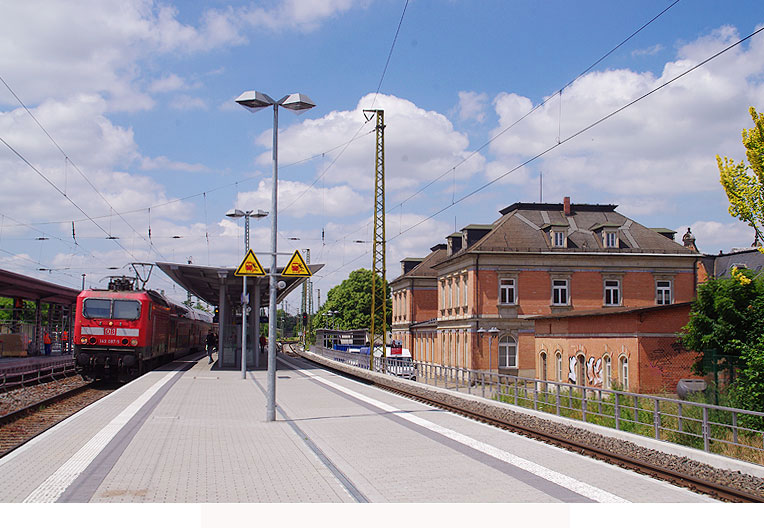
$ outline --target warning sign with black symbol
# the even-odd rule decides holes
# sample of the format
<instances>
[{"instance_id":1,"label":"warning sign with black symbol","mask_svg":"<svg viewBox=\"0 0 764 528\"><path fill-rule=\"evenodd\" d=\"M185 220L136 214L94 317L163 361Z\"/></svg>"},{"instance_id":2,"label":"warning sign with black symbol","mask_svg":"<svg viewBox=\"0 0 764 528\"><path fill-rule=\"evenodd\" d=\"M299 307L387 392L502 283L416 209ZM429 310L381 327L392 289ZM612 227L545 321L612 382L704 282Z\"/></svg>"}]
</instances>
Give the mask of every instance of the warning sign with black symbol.
<instances>
[{"instance_id":1,"label":"warning sign with black symbol","mask_svg":"<svg viewBox=\"0 0 764 528\"><path fill-rule=\"evenodd\" d=\"M308 277L312 276L312 273L299 253L299 251L295 251L288 264L283 270L281 274L282 276L301 277Z\"/></svg>"},{"instance_id":2,"label":"warning sign with black symbol","mask_svg":"<svg viewBox=\"0 0 764 528\"><path fill-rule=\"evenodd\" d=\"M264 276L265 272L251 248L235 272L235 276Z\"/></svg>"}]
</instances>

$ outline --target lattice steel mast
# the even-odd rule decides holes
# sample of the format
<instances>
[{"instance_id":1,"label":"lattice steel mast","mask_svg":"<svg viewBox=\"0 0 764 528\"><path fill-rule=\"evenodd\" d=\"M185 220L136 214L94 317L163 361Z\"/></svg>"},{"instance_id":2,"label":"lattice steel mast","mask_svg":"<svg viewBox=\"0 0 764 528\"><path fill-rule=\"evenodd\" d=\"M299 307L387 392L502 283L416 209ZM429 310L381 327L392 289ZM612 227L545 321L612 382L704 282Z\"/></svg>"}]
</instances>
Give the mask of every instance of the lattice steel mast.
<instances>
[{"instance_id":1,"label":"lattice steel mast","mask_svg":"<svg viewBox=\"0 0 764 528\"><path fill-rule=\"evenodd\" d=\"M384 110L364 110L364 115L376 113L376 150L375 173L374 212L374 223L372 269L371 327L370 329L372 350L370 352L370 368L373 368L373 351L376 344L381 344L382 357L386 359L386 270L385 249L386 245L385 234L385 201L384 178ZM381 313L381 328L375 321ZM378 291L377 281L381 281L381 290ZM383 359L383 368L386 363ZM367 120L371 119L370 115Z\"/></svg>"}]
</instances>

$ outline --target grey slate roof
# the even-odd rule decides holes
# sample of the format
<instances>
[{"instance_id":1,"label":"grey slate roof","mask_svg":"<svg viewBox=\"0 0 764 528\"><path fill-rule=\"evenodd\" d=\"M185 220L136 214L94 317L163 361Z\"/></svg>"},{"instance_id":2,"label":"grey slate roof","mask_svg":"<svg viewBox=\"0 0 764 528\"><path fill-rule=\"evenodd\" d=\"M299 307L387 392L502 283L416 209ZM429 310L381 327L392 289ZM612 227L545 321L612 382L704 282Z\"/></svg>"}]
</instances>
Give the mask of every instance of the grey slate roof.
<instances>
[{"instance_id":1,"label":"grey slate roof","mask_svg":"<svg viewBox=\"0 0 764 528\"><path fill-rule=\"evenodd\" d=\"M730 271L733 266L742 267L758 272L764 271L764 255L755 248L749 249L716 255L707 255L703 257L703 262L710 275L718 277L730 276Z\"/></svg>"},{"instance_id":2,"label":"grey slate roof","mask_svg":"<svg viewBox=\"0 0 764 528\"><path fill-rule=\"evenodd\" d=\"M495 222L493 230L472 246L461 251L544 251L557 250L561 251L665 253L694 254L692 250L634 221L615 211L616 205L582 204L571 204L571 216L565 216L562 204L531 204L517 203L502 210L503 216ZM552 248L549 233L551 227L567 226L567 248ZM604 248L600 228L610 228L618 230L619 248Z\"/></svg>"}]
</instances>

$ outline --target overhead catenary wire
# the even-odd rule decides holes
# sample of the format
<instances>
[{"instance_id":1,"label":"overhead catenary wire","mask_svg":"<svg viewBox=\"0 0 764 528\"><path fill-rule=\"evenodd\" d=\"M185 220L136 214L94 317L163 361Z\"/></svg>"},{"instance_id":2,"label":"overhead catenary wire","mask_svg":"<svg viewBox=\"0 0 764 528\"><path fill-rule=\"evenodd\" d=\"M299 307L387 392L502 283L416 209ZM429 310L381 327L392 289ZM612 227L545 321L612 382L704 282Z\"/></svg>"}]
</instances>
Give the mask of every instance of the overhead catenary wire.
<instances>
[{"instance_id":1,"label":"overhead catenary wire","mask_svg":"<svg viewBox=\"0 0 764 528\"><path fill-rule=\"evenodd\" d=\"M445 171L396 205L391 206L385 213L393 212L397 207L405 204L423 192L449 174L449 172L454 171L490 145L500 137L523 121L554 98L559 94L560 98L560 106L562 103L562 94L563 90L569 87L629 41L676 5L681 0L674 0L674 1L650 19L611 49L600 57L575 77L565 84L553 94L534 106L527 112L523 115L490 138L467 156L457 163L451 168ZM561 128L561 121L558 121L559 128ZM561 120L561 105L559 119Z\"/></svg>"},{"instance_id":2,"label":"overhead catenary wire","mask_svg":"<svg viewBox=\"0 0 764 528\"><path fill-rule=\"evenodd\" d=\"M678 80L694 71L760 33L764 30L764 26L710 56L702 61L613 111L605 115L567 137L552 145L500 175L471 191L458 199L453 203L445 206L418 222L402 230L399 234L393 236L388 240L394 240L460 203L484 190L514 172L594 128L604 122ZM336 269L323 273L321 277L325 278L339 271L364 255L360 256Z\"/></svg>"}]
</instances>

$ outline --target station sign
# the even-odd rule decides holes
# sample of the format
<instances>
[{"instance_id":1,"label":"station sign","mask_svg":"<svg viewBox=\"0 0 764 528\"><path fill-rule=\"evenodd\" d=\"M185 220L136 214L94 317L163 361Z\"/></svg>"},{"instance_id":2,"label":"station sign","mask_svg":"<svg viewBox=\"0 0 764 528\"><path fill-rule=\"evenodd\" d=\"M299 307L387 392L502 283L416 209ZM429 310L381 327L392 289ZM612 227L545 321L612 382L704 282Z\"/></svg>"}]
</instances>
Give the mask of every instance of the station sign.
<instances>
[{"instance_id":1,"label":"station sign","mask_svg":"<svg viewBox=\"0 0 764 528\"><path fill-rule=\"evenodd\" d=\"M300 254L298 250L296 250L287 265L283 270L281 274L282 276L297 277L309 277L313 275Z\"/></svg>"},{"instance_id":2,"label":"station sign","mask_svg":"<svg viewBox=\"0 0 764 528\"><path fill-rule=\"evenodd\" d=\"M259 262L253 251L250 249L237 269L234 274L237 276L262 276L267 275Z\"/></svg>"}]
</instances>

